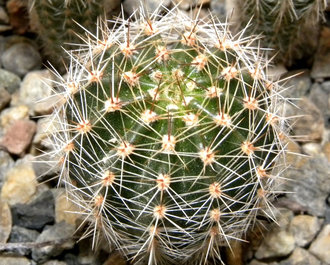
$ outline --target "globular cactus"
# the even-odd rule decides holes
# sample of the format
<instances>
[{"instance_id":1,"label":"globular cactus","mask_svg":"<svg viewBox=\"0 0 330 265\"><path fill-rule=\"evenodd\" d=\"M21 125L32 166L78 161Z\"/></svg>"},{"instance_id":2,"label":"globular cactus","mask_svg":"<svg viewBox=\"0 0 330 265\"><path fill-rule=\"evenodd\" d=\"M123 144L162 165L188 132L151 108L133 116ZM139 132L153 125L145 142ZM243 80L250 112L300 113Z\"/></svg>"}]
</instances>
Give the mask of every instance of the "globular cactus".
<instances>
[{"instance_id":1,"label":"globular cactus","mask_svg":"<svg viewBox=\"0 0 330 265\"><path fill-rule=\"evenodd\" d=\"M253 38L232 37L226 24L222 24L210 15L203 19L191 19L176 8L169 10L161 6L150 15L142 6L129 20L117 19L115 29L102 28L102 37L88 39L77 55L73 53L67 77L57 84L60 107L50 116L54 130L49 131L55 149L52 154L61 168L61 179L67 187L70 198L82 209L81 213L90 225L85 235L92 235L96 246L100 236L106 238L111 245L120 250L134 263L149 264L205 264L210 259L221 261L220 247L229 245L235 240L244 240L244 236L249 227L256 224L258 214L274 219L274 210L270 201L285 164L285 138L287 129L283 106L285 99L280 95L281 88L278 83L267 78L266 73L269 62L261 58L261 50L249 45Z\"/></svg>"},{"instance_id":2,"label":"globular cactus","mask_svg":"<svg viewBox=\"0 0 330 265\"><path fill-rule=\"evenodd\" d=\"M236 21L241 23L241 27L245 27L246 23L251 22L251 26L246 30L247 34L259 34L263 36L262 46L273 49L272 55L276 54L276 61L290 66L295 63L295 60L299 60L308 54L310 57L317 47L317 41L310 41L318 39L319 29L322 13L327 5L326 0L288 0L284 1L276 0L236 0L234 6L237 17Z\"/></svg>"},{"instance_id":3,"label":"globular cactus","mask_svg":"<svg viewBox=\"0 0 330 265\"><path fill-rule=\"evenodd\" d=\"M108 0L102 0L98 1L94 0L28 0L29 4L30 19L31 28L37 33L42 45L44 53L48 60L55 66L63 65L62 61L67 57L62 47L65 47L66 50L72 50L77 48L77 44L82 42L80 35L86 31L90 31L92 34L96 32L96 22L98 17L105 15L107 3Z\"/></svg>"}]
</instances>

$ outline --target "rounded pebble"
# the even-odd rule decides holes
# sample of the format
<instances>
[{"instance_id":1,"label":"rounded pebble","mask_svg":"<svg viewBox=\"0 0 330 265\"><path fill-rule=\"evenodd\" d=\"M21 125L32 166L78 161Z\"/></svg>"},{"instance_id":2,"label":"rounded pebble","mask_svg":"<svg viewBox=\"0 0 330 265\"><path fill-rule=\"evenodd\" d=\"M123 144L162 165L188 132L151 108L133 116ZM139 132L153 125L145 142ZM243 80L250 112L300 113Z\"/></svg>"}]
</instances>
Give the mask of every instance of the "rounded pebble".
<instances>
[{"instance_id":1,"label":"rounded pebble","mask_svg":"<svg viewBox=\"0 0 330 265\"><path fill-rule=\"evenodd\" d=\"M20 42L14 44L7 49L3 52L0 58L3 68L8 70L16 74L21 77L25 75L30 71L40 69L42 65L42 61L41 56L34 46L29 43L25 42Z\"/></svg>"},{"instance_id":2,"label":"rounded pebble","mask_svg":"<svg viewBox=\"0 0 330 265\"><path fill-rule=\"evenodd\" d=\"M29 202L38 189L36 187L37 183L35 173L30 163L16 164L14 167L8 170L5 176L5 181L2 187L1 192L1 199L6 202L10 205L14 205L18 203L25 203Z\"/></svg>"}]
</instances>

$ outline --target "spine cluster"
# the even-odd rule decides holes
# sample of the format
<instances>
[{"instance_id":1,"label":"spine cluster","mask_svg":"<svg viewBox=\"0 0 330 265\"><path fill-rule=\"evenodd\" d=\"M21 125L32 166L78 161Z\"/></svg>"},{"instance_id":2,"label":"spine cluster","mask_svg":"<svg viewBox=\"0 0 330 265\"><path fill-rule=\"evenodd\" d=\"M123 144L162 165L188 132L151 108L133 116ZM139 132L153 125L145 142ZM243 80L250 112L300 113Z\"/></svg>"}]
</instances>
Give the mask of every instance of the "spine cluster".
<instances>
[{"instance_id":1,"label":"spine cluster","mask_svg":"<svg viewBox=\"0 0 330 265\"><path fill-rule=\"evenodd\" d=\"M65 184L72 200L81 207L81 214L90 225L86 235L92 235L96 246L100 237L106 238L111 245L120 250L135 263L158 264L180 263L205 264L210 259L221 260L220 246L229 246L233 240L242 240L248 228L257 222L256 216L262 214L274 220L273 208L270 202L285 164L285 140L287 133L286 119L283 113L284 98L280 94L281 88L277 83L267 78L266 73L269 62L261 58L261 50L250 45L254 39L231 36L227 25L209 15L203 19L191 19L177 9L168 10L161 6L151 14L142 7L128 20L117 19L115 28L100 27L100 34L90 37L78 52L73 53L66 78L57 84L56 91L59 106L50 117L52 124L50 135L54 144L53 156L60 168L60 178ZM167 14L158 15L160 11Z\"/></svg>"}]
</instances>

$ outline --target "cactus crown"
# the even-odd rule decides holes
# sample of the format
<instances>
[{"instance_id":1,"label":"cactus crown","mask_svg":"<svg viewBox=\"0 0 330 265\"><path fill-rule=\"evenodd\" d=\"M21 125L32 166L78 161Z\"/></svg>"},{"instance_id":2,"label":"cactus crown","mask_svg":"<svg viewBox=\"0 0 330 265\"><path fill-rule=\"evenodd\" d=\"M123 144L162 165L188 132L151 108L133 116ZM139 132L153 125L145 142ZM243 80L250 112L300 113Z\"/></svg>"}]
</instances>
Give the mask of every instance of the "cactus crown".
<instances>
[{"instance_id":1,"label":"cactus crown","mask_svg":"<svg viewBox=\"0 0 330 265\"><path fill-rule=\"evenodd\" d=\"M269 62L260 57L261 50L250 46L251 38L232 37L226 25L209 15L203 19L191 19L177 9L167 10L161 6L151 14L142 7L128 20L117 19L115 29L101 28L102 38L91 36L81 48L78 55L72 54L68 77L58 84L57 95L61 98L59 107L51 117L55 130L50 132L55 148L54 154L61 168L61 179L65 182L72 200L82 208L82 214L91 225L86 234L94 236L95 245L100 234L135 262L154 264L182 263L193 257L190 263L205 264L209 257L221 260L219 247L230 245L232 240L241 240L250 225L256 223L256 215L264 213L270 218L275 218L269 201L283 166L282 159L286 153L283 139L287 132L282 105L284 101L280 94L281 86L267 78L265 71ZM157 15L160 10L167 12L164 16Z\"/></svg>"}]
</instances>

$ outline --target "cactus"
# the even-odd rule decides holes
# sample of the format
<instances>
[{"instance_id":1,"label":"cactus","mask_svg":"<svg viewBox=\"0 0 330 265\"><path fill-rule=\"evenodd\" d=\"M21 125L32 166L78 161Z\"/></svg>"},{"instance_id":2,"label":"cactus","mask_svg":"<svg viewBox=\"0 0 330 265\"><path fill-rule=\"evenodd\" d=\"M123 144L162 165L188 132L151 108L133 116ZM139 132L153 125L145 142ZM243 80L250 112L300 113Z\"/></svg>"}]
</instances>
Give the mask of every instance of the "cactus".
<instances>
[{"instance_id":1,"label":"cactus","mask_svg":"<svg viewBox=\"0 0 330 265\"><path fill-rule=\"evenodd\" d=\"M210 14L202 20L189 18L175 7L171 11L162 6L150 14L142 7L127 20L117 19L115 29L101 28L102 34L90 37L77 53L72 53L67 76L57 83L56 94L59 106L50 117L52 124L49 134L54 144L52 155L60 169L60 179L66 185L70 198L81 207L81 214L90 225L84 236L93 236L94 248L103 237L114 247L122 251L134 264L206 264L209 259L221 261L220 247L231 245L234 240L242 240L249 227L257 224L257 215L264 215L274 221L274 211L271 201L285 164L284 160L286 151L284 139L287 134L287 120L284 116L283 107L285 100L280 93L282 89L278 83L269 79L266 74L269 61L261 59L262 50L250 45L254 39L231 36L227 25L220 22Z\"/></svg>"},{"instance_id":2,"label":"cactus","mask_svg":"<svg viewBox=\"0 0 330 265\"><path fill-rule=\"evenodd\" d=\"M62 60L67 57L62 47L63 45L66 50L77 49L77 44L82 42L81 37L78 35L87 31L95 33L97 17L105 15L104 5L107 5L107 0L98 1L92 0L29 0L30 21L31 27L37 34L42 44L44 53L48 60L54 65L59 66L63 65Z\"/></svg>"},{"instance_id":3,"label":"cactus","mask_svg":"<svg viewBox=\"0 0 330 265\"><path fill-rule=\"evenodd\" d=\"M272 55L277 53L276 60L279 63L284 63L289 66L293 64L295 60L299 60L308 53L310 53L317 48L317 41L313 46L306 49L306 43L310 46L311 38L317 40L318 38L320 17L323 17L322 13L327 5L325 0L290 0L284 1L262 0L237 0L234 6L237 12L238 18L243 28L247 22L251 20L251 27L246 30L247 34L260 34L264 36L262 46L273 49Z\"/></svg>"}]
</instances>

